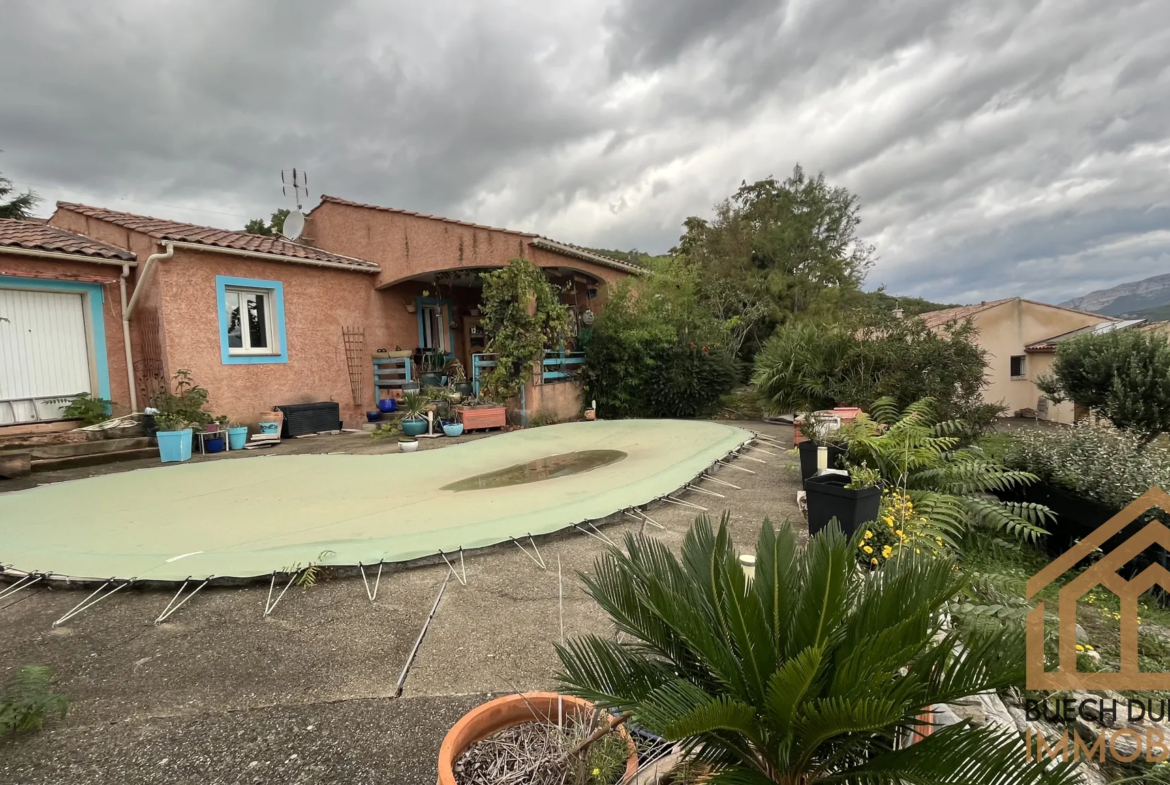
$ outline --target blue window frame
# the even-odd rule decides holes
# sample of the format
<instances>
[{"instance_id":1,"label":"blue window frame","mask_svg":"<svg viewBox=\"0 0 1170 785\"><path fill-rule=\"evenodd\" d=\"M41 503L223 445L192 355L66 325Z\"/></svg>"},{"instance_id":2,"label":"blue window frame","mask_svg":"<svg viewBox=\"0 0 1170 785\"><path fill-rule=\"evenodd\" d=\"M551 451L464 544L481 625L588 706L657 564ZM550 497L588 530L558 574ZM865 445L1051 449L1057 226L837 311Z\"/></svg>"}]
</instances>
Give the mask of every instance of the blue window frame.
<instances>
[{"instance_id":1,"label":"blue window frame","mask_svg":"<svg viewBox=\"0 0 1170 785\"><path fill-rule=\"evenodd\" d=\"M37 279L0 275L0 287L47 291L62 291L83 294L87 308L90 334L86 339L92 339L90 350L93 369L97 384L96 397L111 398L104 316L104 292L101 284L55 280Z\"/></svg>"},{"instance_id":2,"label":"blue window frame","mask_svg":"<svg viewBox=\"0 0 1170 785\"><path fill-rule=\"evenodd\" d=\"M277 281L221 276L216 276L217 307L221 347L221 360L223 364L268 364L288 362L282 282Z\"/></svg>"}]
</instances>

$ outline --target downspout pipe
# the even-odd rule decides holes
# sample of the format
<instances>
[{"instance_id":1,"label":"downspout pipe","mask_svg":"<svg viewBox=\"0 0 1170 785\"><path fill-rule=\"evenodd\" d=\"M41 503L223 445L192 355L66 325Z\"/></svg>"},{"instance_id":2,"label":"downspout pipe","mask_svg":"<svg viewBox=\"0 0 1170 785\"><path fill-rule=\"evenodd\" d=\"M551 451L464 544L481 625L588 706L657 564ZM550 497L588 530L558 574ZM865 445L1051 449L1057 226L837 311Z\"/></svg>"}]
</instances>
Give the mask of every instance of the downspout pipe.
<instances>
[{"instance_id":1,"label":"downspout pipe","mask_svg":"<svg viewBox=\"0 0 1170 785\"><path fill-rule=\"evenodd\" d=\"M121 295L123 336L127 369L131 410L137 411L137 401L130 327L131 317L149 281L148 275L156 264L164 260L174 258L174 245L170 242L166 242L166 252L153 254L147 258L142 268L132 296L127 303L127 282L129 275L129 267L124 265L120 280L120 291Z\"/></svg>"},{"instance_id":2,"label":"downspout pipe","mask_svg":"<svg viewBox=\"0 0 1170 785\"><path fill-rule=\"evenodd\" d=\"M130 264L124 264L119 278L120 300L122 316L122 331L126 364L129 395L131 412L137 411L136 388L134 373L134 366L129 319L127 315L127 283L130 273Z\"/></svg>"},{"instance_id":3,"label":"downspout pipe","mask_svg":"<svg viewBox=\"0 0 1170 785\"><path fill-rule=\"evenodd\" d=\"M128 324L149 280L149 275L156 263L173 258L175 248L173 242L167 240L165 244L166 252L153 254L147 258L142 268L132 296L128 304L123 311L123 320Z\"/></svg>"}]
</instances>

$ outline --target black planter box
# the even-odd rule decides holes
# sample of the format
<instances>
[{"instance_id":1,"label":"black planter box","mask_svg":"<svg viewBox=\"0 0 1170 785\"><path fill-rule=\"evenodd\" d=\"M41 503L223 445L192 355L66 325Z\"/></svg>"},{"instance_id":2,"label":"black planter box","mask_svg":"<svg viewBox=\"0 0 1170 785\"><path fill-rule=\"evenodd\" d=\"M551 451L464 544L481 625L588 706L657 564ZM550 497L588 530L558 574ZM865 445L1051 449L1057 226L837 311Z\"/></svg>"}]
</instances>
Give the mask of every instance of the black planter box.
<instances>
[{"instance_id":1,"label":"black planter box","mask_svg":"<svg viewBox=\"0 0 1170 785\"><path fill-rule=\"evenodd\" d=\"M817 444L809 439L797 445L800 459L800 471L802 482L807 480L817 473ZM848 445L827 445L828 457L828 469L834 469L843 468L843 464L848 452Z\"/></svg>"},{"instance_id":2,"label":"black planter box","mask_svg":"<svg viewBox=\"0 0 1170 785\"><path fill-rule=\"evenodd\" d=\"M284 405L273 407L284 413L283 438L290 438L307 434L338 430L342 428L338 402L318 402L292 405Z\"/></svg>"},{"instance_id":3,"label":"black planter box","mask_svg":"<svg viewBox=\"0 0 1170 785\"><path fill-rule=\"evenodd\" d=\"M809 535L814 535L826 528L831 520L836 518L845 535L851 537L861 524L877 519L881 500L881 488L849 489L843 487L851 481L847 475L826 474L812 477L804 481L808 510Z\"/></svg>"}]
</instances>

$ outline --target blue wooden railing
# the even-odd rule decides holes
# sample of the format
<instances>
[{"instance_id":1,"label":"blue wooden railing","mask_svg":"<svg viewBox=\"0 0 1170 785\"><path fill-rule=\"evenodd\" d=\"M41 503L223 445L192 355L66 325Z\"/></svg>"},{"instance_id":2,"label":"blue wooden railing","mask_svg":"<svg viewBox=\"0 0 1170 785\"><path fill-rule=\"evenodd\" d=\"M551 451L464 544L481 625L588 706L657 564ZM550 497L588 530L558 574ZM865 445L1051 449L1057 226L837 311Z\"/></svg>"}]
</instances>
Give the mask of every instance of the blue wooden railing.
<instances>
[{"instance_id":1,"label":"blue wooden railing","mask_svg":"<svg viewBox=\"0 0 1170 785\"><path fill-rule=\"evenodd\" d=\"M585 358L583 352L569 352L561 350L546 350L542 365L542 375L545 383L575 378L579 372ZM490 353L472 354L472 380L475 396L479 396L481 374L487 369L497 367L496 355Z\"/></svg>"}]
</instances>

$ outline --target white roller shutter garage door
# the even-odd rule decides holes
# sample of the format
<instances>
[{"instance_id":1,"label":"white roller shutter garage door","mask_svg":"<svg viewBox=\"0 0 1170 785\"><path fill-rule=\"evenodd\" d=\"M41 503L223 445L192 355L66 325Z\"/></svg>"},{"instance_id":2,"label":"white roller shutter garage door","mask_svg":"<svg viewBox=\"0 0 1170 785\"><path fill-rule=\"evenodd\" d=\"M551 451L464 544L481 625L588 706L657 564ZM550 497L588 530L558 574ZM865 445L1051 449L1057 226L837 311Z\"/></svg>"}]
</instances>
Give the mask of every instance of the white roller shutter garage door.
<instances>
[{"instance_id":1,"label":"white roller shutter garage door","mask_svg":"<svg viewBox=\"0 0 1170 785\"><path fill-rule=\"evenodd\" d=\"M56 418L61 406L44 404L45 399L70 396L83 392L92 392L89 345L83 294L0 288L0 425Z\"/></svg>"}]
</instances>

